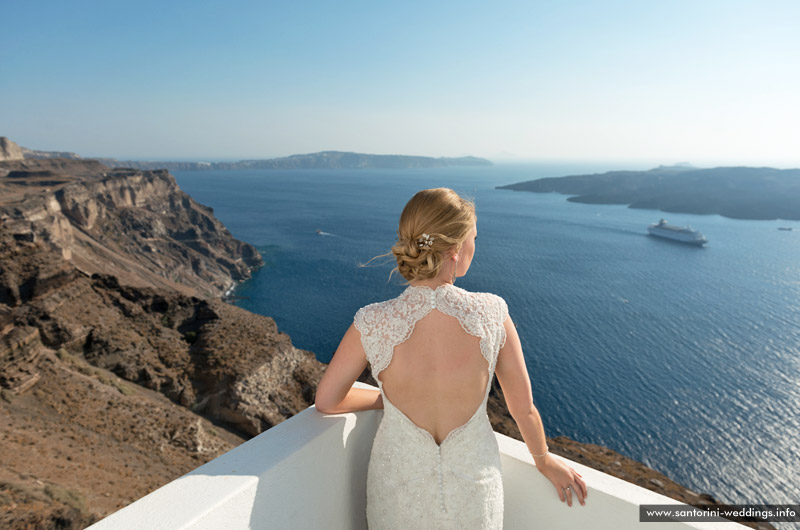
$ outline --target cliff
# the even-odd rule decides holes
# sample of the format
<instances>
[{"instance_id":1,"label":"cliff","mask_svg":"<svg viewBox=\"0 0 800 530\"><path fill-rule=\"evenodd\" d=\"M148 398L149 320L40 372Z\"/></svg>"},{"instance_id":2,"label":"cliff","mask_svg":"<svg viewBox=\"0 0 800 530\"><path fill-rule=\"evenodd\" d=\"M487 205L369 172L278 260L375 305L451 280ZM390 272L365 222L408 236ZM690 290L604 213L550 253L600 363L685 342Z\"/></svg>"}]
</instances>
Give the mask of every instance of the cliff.
<instances>
[{"instance_id":1,"label":"cliff","mask_svg":"<svg viewBox=\"0 0 800 530\"><path fill-rule=\"evenodd\" d=\"M310 352L296 349L272 320L224 303L218 295L262 262L256 248L234 239L206 206L197 204L179 189L167 172L114 171L94 161L53 159L0 162L0 416L4 417L0 469L0 528L82 528L311 405L323 367Z\"/></svg>"},{"instance_id":2,"label":"cliff","mask_svg":"<svg viewBox=\"0 0 800 530\"><path fill-rule=\"evenodd\" d=\"M0 161L21 160L24 158L23 151L17 144L5 137L0 137Z\"/></svg>"},{"instance_id":3,"label":"cliff","mask_svg":"<svg viewBox=\"0 0 800 530\"><path fill-rule=\"evenodd\" d=\"M0 217L6 230L17 240L43 243L88 276L95 272L116 275L123 284L174 289L189 295L212 297L222 294L237 281L250 277L250 269L263 263L255 247L233 238L229 231L213 215L213 210L194 201L178 187L174 177L165 171L112 170L93 160L37 160L0 162ZM3 281L11 297L17 299L21 296L13 281Z\"/></svg>"},{"instance_id":4,"label":"cliff","mask_svg":"<svg viewBox=\"0 0 800 530\"><path fill-rule=\"evenodd\" d=\"M701 169L683 166L663 166L646 171L615 171L599 174L544 178L497 187L516 191L555 192L574 195L567 200L575 202L603 204L627 204L630 208L653 209L672 213L717 214L731 218L761 220L777 219L800 220L800 169L779 170L774 168L724 167Z\"/></svg>"},{"instance_id":5,"label":"cliff","mask_svg":"<svg viewBox=\"0 0 800 530\"><path fill-rule=\"evenodd\" d=\"M30 159L50 159L54 158L81 159L78 154L70 152L57 152L33 150L19 146L14 142L5 137L0 137L0 161L4 161Z\"/></svg>"}]
</instances>

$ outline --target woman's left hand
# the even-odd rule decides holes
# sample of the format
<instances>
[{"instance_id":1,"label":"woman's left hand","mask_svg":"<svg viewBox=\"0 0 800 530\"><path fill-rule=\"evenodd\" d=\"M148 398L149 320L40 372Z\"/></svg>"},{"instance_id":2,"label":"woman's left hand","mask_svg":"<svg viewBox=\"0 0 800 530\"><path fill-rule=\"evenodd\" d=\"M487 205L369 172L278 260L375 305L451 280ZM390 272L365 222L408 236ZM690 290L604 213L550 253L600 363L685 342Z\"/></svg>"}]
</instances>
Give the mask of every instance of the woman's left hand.
<instances>
[{"instance_id":1,"label":"woman's left hand","mask_svg":"<svg viewBox=\"0 0 800 530\"><path fill-rule=\"evenodd\" d=\"M572 496L573 492L576 494L581 505L585 505L585 499L587 495L587 487L580 474L559 459L553 458L549 453L544 457L543 462L536 462L536 466L539 471L549 479L556 489L560 499L562 502L566 501L568 506L572 507Z\"/></svg>"}]
</instances>

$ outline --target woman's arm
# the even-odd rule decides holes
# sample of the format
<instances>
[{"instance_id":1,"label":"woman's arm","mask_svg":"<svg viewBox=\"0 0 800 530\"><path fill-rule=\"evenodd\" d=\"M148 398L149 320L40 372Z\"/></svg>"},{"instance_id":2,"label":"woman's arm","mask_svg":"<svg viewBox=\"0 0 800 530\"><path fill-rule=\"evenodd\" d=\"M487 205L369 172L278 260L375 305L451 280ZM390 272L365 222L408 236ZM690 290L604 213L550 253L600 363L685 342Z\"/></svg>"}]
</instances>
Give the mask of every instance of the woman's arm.
<instances>
[{"instance_id":1,"label":"woman's arm","mask_svg":"<svg viewBox=\"0 0 800 530\"><path fill-rule=\"evenodd\" d=\"M552 458L548 450L542 422L538 410L533 404L530 381L524 359L520 340L512 320L509 316L504 323L506 334L506 341L498 356L495 373L503 391L508 408L518 427L529 452L533 455L543 455L534 457L537 469L548 478L557 490L560 500L572 506L572 490L576 493L581 504L585 504L586 486L580 475L562 461Z\"/></svg>"},{"instance_id":2,"label":"woman's arm","mask_svg":"<svg viewBox=\"0 0 800 530\"><path fill-rule=\"evenodd\" d=\"M315 398L315 407L322 413L331 414L383 408L382 397L379 390L352 388L353 384L368 364L363 346L360 339L361 333L351 324L326 369L318 386Z\"/></svg>"}]
</instances>

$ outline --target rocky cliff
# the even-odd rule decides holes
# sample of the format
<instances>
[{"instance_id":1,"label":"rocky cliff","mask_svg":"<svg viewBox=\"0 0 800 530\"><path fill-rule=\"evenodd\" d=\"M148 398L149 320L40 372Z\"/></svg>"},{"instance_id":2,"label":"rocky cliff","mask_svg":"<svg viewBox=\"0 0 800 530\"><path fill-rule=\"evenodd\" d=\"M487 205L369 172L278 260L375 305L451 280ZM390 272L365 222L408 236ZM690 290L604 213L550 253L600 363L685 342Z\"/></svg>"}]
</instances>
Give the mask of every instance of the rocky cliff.
<instances>
[{"instance_id":1,"label":"rocky cliff","mask_svg":"<svg viewBox=\"0 0 800 530\"><path fill-rule=\"evenodd\" d=\"M4 161L28 159L50 159L54 158L77 159L82 159L78 154L70 152L58 152L34 150L23 147L5 137L0 137L0 161Z\"/></svg>"},{"instance_id":2,"label":"rocky cliff","mask_svg":"<svg viewBox=\"0 0 800 530\"><path fill-rule=\"evenodd\" d=\"M0 161L18 160L22 160L24 157L22 149L17 144L5 137L0 137Z\"/></svg>"},{"instance_id":3,"label":"rocky cliff","mask_svg":"<svg viewBox=\"0 0 800 530\"><path fill-rule=\"evenodd\" d=\"M194 201L178 187L174 177L165 171L112 170L93 160L34 159L4 162L0 166L0 217L6 230L18 241L38 242L57 252L77 269L89 275L96 272L115 275L123 284L174 289L189 295L217 297L234 284L249 277L251 268L263 264L256 248L233 238L229 231L213 215L213 210ZM2 283L8 291L4 296L20 300L19 284L9 280Z\"/></svg>"},{"instance_id":4,"label":"rocky cliff","mask_svg":"<svg viewBox=\"0 0 800 530\"><path fill-rule=\"evenodd\" d=\"M166 172L114 171L96 162L57 159L0 162L0 408L3 425L0 458L0 528L82 528L311 405L323 367L311 353L295 349L273 320L221 302L218 295L263 262L255 247L234 239L207 207L196 203L178 188L173 177Z\"/></svg>"}]
</instances>

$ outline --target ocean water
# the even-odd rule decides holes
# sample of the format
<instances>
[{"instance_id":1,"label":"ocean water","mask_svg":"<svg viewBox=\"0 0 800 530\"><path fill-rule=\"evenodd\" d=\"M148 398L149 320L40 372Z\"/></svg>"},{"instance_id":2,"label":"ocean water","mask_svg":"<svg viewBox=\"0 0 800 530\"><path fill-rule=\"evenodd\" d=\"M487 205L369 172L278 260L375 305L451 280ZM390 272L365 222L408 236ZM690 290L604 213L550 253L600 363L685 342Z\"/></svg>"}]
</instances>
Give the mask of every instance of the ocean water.
<instances>
[{"instance_id":1,"label":"ocean water","mask_svg":"<svg viewBox=\"0 0 800 530\"><path fill-rule=\"evenodd\" d=\"M322 361L328 362L359 306L396 296L404 289L399 275L389 282L391 264L358 266L390 249L402 207L418 189L447 186L476 199L479 234L472 268L455 284L469 290L494 292L504 297L521 336L535 403L543 418L546 433L604 445L643 462L690 488L733 503L797 503L800 493L800 223L781 221L741 221L710 215L669 214L614 205L590 205L567 202L566 196L497 190L495 186L536 178L621 169L621 166L542 164L421 170L357 170L174 172L179 185L198 202L211 206L235 237L257 246L267 264L236 288L237 306L273 317L298 347L312 351ZM649 237L645 227L661 218L701 230L711 242L703 249ZM778 231L777 226L793 226L795 231Z\"/></svg>"}]
</instances>

